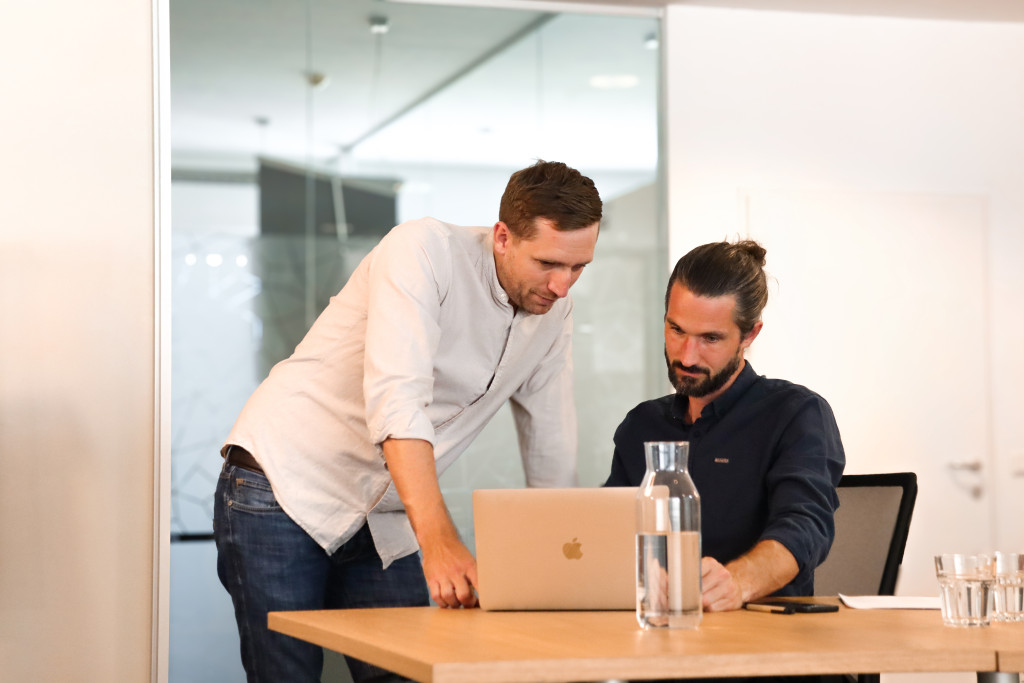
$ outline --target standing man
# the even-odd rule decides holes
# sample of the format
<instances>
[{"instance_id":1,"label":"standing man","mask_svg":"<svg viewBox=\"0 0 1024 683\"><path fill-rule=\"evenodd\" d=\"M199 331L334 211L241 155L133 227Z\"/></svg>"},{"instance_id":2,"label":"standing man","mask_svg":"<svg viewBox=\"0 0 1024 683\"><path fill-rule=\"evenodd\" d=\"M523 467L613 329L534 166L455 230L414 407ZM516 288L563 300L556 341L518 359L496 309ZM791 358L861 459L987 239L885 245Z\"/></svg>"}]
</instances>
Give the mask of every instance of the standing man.
<instances>
[{"instance_id":1,"label":"standing man","mask_svg":"<svg viewBox=\"0 0 1024 683\"><path fill-rule=\"evenodd\" d=\"M813 595L813 570L826 558L834 536L833 514L838 505L836 489L846 461L836 421L826 400L802 386L757 375L743 355L762 329L761 313L767 302L764 249L754 241L710 243L696 248L677 261L666 292L665 353L669 378L677 393L642 403L630 411L614 435L615 450L607 486L638 486L645 475L644 441L690 441L689 470L702 500L702 603L707 611L737 610L746 602L769 595Z\"/></svg>"},{"instance_id":2,"label":"standing man","mask_svg":"<svg viewBox=\"0 0 1024 683\"><path fill-rule=\"evenodd\" d=\"M475 606L476 561L458 536L441 494L437 476L465 450L507 399L512 404L528 486L566 487L575 485L577 439L571 364L572 304L566 294L593 257L603 206L593 181L562 163L541 161L510 176L494 228L458 227L428 217L397 225L361 263L344 288L330 302L290 358L278 363L248 401L221 450L225 462L216 492L214 521L220 579L232 597L241 640L242 660L250 682L320 681L322 649L266 629L269 610L425 605L430 597L442 607ZM354 680L392 680L383 670L349 658Z\"/></svg>"}]
</instances>

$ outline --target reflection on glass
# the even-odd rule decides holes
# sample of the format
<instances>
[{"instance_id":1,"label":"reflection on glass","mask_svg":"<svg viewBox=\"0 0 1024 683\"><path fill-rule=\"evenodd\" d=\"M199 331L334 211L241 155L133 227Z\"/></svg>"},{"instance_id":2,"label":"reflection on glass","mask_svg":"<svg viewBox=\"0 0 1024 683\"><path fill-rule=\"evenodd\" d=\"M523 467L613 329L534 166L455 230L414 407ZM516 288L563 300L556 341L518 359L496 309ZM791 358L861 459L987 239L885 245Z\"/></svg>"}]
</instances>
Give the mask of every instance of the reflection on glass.
<instances>
[{"instance_id":1,"label":"reflection on glass","mask_svg":"<svg viewBox=\"0 0 1024 683\"><path fill-rule=\"evenodd\" d=\"M371 0L245 3L228 0L171 0L173 201L172 384L172 531L175 539L204 538L211 532L211 498L220 464L216 453L246 399L273 364L287 355L376 241L396 223L428 214L456 224L488 225L497 220L497 203L510 173L538 158L566 161L594 179L606 204L596 258L573 289L576 331L574 344L582 485L599 486L609 470L612 431L629 408L663 389L660 322L667 263L658 215L657 153L658 24L652 17L581 15L381 3ZM173 544L171 579L171 681L242 680L230 603L217 582L211 541ZM472 549L471 491L476 488L522 486L523 478L510 411L502 411L441 480L455 522Z\"/></svg>"}]
</instances>

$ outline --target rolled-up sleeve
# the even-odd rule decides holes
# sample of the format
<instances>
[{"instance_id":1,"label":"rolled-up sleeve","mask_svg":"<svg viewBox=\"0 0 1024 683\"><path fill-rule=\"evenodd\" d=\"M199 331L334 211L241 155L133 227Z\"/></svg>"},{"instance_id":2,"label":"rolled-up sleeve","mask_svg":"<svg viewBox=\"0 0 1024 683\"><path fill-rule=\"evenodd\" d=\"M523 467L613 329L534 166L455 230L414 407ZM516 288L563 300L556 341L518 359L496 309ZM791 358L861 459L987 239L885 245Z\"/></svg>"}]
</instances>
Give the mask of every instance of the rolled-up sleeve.
<instances>
[{"instance_id":1,"label":"rolled-up sleeve","mask_svg":"<svg viewBox=\"0 0 1024 683\"><path fill-rule=\"evenodd\" d=\"M838 506L836 489L845 465L845 456L836 420L827 402L819 396L813 395L806 398L783 429L777 444L777 452L765 480L769 501L769 518L760 540L776 540L792 553L799 566L798 582L809 579L815 569L828 555L835 533L833 515Z\"/></svg>"},{"instance_id":2,"label":"rolled-up sleeve","mask_svg":"<svg viewBox=\"0 0 1024 683\"><path fill-rule=\"evenodd\" d=\"M432 244L442 238L424 234L418 236L412 230L393 231L378 245L368 272L368 297L363 389L366 405L366 420L373 444L379 445L388 438L415 438L435 443L434 427L424 409L432 401L434 380L433 363L440 339L439 314L442 299L450 283L450 265L447 261L447 250ZM419 228L422 233L429 229Z\"/></svg>"}]
</instances>

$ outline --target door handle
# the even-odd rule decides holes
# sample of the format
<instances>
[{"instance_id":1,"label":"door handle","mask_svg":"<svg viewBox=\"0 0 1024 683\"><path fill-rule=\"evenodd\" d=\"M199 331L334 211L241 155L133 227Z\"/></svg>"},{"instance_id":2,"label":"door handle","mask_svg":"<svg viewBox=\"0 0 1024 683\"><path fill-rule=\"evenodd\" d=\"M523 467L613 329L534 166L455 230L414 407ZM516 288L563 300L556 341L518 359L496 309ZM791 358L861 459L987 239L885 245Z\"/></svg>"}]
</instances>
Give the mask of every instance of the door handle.
<instances>
[{"instance_id":1,"label":"door handle","mask_svg":"<svg viewBox=\"0 0 1024 683\"><path fill-rule=\"evenodd\" d=\"M983 468L983 463L979 460L974 460L972 461L968 461L952 462L948 463L949 469L956 471L961 471L980 472Z\"/></svg>"},{"instance_id":2,"label":"door handle","mask_svg":"<svg viewBox=\"0 0 1024 683\"><path fill-rule=\"evenodd\" d=\"M947 466L952 472L965 472L980 473L983 469L983 465L982 460L974 460L949 462ZM966 489L975 500L980 499L983 495L984 491L983 486L979 483L975 483L969 486L959 485Z\"/></svg>"}]
</instances>

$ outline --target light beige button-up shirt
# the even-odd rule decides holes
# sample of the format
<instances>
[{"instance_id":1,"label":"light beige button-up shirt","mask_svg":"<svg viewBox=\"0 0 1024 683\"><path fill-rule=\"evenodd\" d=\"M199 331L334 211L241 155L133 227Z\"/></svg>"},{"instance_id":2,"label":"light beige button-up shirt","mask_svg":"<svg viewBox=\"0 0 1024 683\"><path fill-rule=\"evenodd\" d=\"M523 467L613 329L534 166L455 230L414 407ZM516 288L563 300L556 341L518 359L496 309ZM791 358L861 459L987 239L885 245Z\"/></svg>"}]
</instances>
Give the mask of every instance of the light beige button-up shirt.
<instances>
[{"instance_id":1,"label":"light beige button-up shirt","mask_svg":"<svg viewBox=\"0 0 1024 683\"><path fill-rule=\"evenodd\" d=\"M515 312L496 276L490 228L452 226L427 217L396 226L363 261L339 294L333 297L291 357L277 364L248 401L225 443L243 447L259 460L284 511L331 554L367 522L385 566L419 548L385 465L380 443L389 438L416 438L432 443L439 474L461 454L506 400L511 400L528 486L573 486L576 482L577 425L573 399L571 353L572 303L561 298L545 315Z\"/></svg>"}]
</instances>

